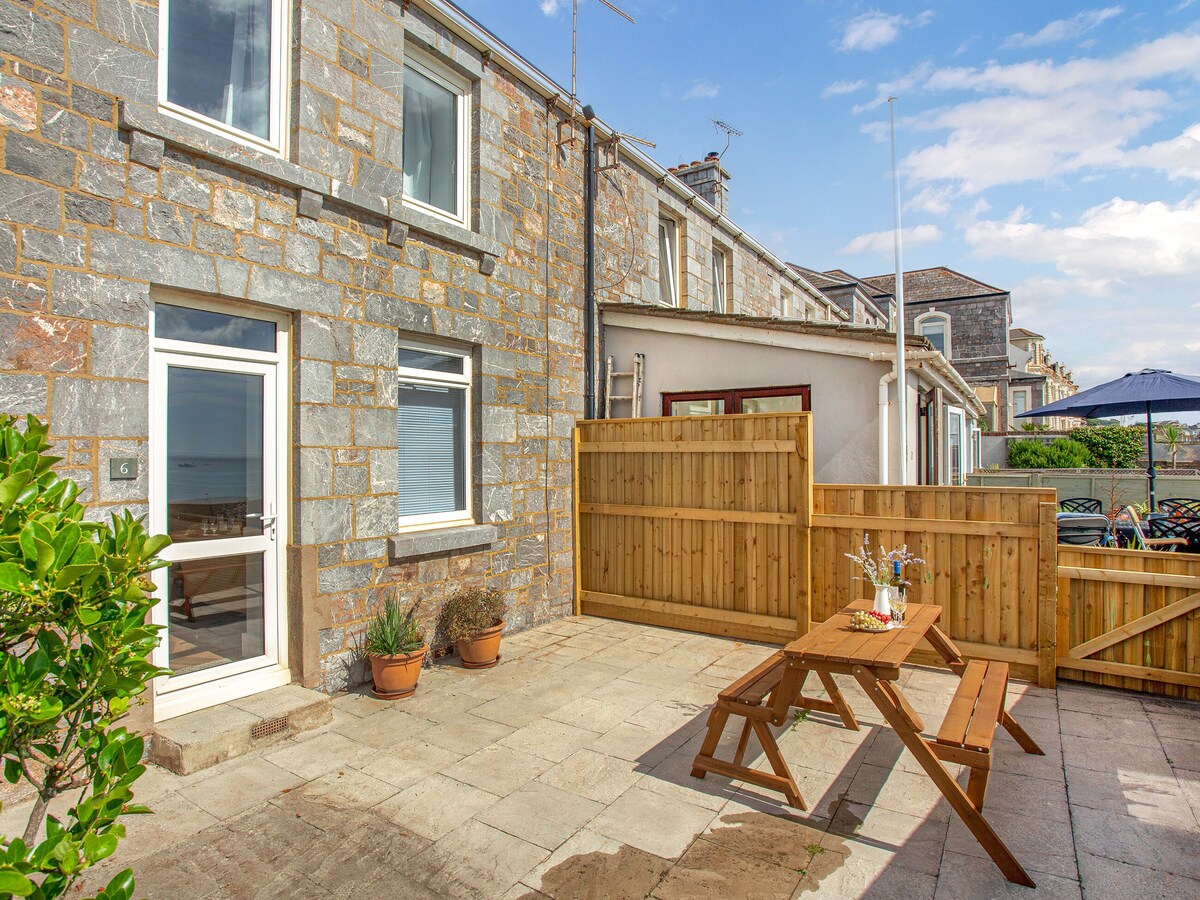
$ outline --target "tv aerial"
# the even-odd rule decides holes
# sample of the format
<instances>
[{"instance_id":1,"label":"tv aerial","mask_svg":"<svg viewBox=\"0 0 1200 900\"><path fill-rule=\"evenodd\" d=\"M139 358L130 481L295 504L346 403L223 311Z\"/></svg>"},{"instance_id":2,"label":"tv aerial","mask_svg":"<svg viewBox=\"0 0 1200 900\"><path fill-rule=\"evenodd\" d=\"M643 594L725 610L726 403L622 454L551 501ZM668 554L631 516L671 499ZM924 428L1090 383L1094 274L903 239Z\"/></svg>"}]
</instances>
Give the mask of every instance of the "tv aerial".
<instances>
[{"instance_id":1,"label":"tv aerial","mask_svg":"<svg viewBox=\"0 0 1200 900\"><path fill-rule=\"evenodd\" d=\"M721 119L709 119L716 131L726 134L726 143L725 147L718 156L718 160L722 158L727 150L728 150L733 138L744 136L744 132Z\"/></svg>"},{"instance_id":2,"label":"tv aerial","mask_svg":"<svg viewBox=\"0 0 1200 900\"><path fill-rule=\"evenodd\" d=\"M572 0L572 36L571 59L570 116L569 120L558 123L558 145L573 144L577 139L573 127L579 122L579 114L577 92L577 48L579 0ZM599 2L631 24L636 24L634 18L610 0L599 0ZM644 143L649 143L630 135L623 136Z\"/></svg>"}]
</instances>

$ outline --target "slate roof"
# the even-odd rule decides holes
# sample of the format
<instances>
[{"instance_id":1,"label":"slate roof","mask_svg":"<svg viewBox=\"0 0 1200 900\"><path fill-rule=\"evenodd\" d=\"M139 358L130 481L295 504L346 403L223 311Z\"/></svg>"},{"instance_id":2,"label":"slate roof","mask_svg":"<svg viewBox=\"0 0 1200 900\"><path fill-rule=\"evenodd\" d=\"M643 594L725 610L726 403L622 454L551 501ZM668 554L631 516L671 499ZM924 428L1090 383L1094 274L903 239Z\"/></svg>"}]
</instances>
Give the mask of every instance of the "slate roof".
<instances>
[{"instance_id":1,"label":"slate roof","mask_svg":"<svg viewBox=\"0 0 1200 900\"><path fill-rule=\"evenodd\" d=\"M800 266L793 263L788 263L789 267L801 275L811 284L819 290L827 288L852 286L856 280L830 277L830 273L823 273Z\"/></svg>"},{"instance_id":2,"label":"slate roof","mask_svg":"<svg viewBox=\"0 0 1200 900\"><path fill-rule=\"evenodd\" d=\"M1015 339L1044 339L1045 336L1022 327L1016 327L1009 330L1009 334L1010 340Z\"/></svg>"},{"instance_id":3,"label":"slate roof","mask_svg":"<svg viewBox=\"0 0 1200 900\"><path fill-rule=\"evenodd\" d=\"M874 299L893 296L891 291L883 289L871 283L867 280L853 275L841 269L833 269L824 273L827 277L842 279L854 283L858 283L865 292Z\"/></svg>"},{"instance_id":4,"label":"slate roof","mask_svg":"<svg viewBox=\"0 0 1200 900\"><path fill-rule=\"evenodd\" d=\"M1005 290L989 285L946 267L934 267L928 269L904 272L905 302L923 302L1006 294ZM864 281L889 294L895 291L895 274L872 276Z\"/></svg>"}]
</instances>

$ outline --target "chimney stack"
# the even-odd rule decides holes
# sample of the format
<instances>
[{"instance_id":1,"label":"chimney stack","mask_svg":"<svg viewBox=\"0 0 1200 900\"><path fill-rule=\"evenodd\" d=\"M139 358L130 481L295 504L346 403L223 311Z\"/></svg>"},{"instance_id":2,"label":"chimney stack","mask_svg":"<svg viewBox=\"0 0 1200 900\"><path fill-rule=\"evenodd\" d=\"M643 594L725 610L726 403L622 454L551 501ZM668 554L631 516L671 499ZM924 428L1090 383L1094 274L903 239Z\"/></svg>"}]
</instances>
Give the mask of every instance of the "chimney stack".
<instances>
[{"instance_id":1,"label":"chimney stack","mask_svg":"<svg viewBox=\"0 0 1200 900\"><path fill-rule=\"evenodd\" d=\"M723 214L728 214L728 183L731 175L721 166L720 156L715 150L707 154L704 160L681 165L673 170L673 174Z\"/></svg>"}]
</instances>

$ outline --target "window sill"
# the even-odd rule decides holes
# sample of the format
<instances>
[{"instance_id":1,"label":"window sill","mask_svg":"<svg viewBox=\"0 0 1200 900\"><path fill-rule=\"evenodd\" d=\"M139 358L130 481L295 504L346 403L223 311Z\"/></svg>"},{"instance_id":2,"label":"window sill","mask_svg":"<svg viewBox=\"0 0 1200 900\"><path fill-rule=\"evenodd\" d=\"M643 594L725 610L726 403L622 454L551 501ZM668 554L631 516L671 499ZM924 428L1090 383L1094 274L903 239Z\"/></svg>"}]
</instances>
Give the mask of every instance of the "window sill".
<instances>
[{"instance_id":1,"label":"window sill","mask_svg":"<svg viewBox=\"0 0 1200 900\"><path fill-rule=\"evenodd\" d=\"M400 534L389 538L389 557L396 561L410 558L478 548L493 544L498 538L498 530L494 525L476 524L426 530Z\"/></svg>"},{"instance_id":2,"label":"window sill","mask_svg":"<svg viewBox=\"0 0 1200 900\"><path fill-rule=\"evenodd\" d=\"M453 223L411 206L403 204L402 200L397 199L390 202L390 215L411 229L493 257L501 257L505 254L503 245L495 239L472 231L462 225Z\"/></svg>"}]
</instances>

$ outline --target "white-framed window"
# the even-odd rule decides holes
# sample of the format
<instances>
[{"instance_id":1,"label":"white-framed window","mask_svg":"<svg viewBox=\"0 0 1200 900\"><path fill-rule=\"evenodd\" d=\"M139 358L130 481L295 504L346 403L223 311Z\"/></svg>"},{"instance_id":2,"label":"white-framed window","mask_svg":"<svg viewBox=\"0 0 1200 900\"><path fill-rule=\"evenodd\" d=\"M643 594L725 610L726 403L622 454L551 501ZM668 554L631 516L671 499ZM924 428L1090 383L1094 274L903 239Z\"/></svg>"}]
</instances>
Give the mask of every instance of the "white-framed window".
<instances>
[{"instance_id":1,"label":"white-framed window","mask_svg":"<svg viewBox=\"0 0 1200 900\"><path fill-rule=\"evenodd\" d=\"M727 274L728 258L727 252L718 245L714 244L711 253L711 271L712 307L715 312L725 312L730 311L727 306L728 294Z\"/></svg>"},{"instance_id":2,"label":"white-framed window","mask_svg":"<svg viewBox=\"0 0 1200 900\"><path fill-rule=\"evenodd\" d=\"M942 353L948 360L951 356L951 323L950 318L947 314L938 312L929 312L917 317L914 324L918 334L927 338L936 350Z\"/></svg>"},{"instance_id":3,"label":"white-framed window","mask_svg":"<svg viewBox=\"0 0 1200 900\"><path fill-rule=\"evenodd\" d=\"M468 226L470 170L470 84L454 72L426 57L407 50L404 68L403 106L404 110L403 139L404 201L431 213Z\"/></svg>"},{"instance_id":4,"label":"white-framed window","mask_svg":"<svg viewBox=\"0 0 1200 900\"><path fill-rule=\"evenodd\" d=\"M782 317L788 319L793 319L798 317L796 307L795 296L792 291L785 288L781 288L781 301L780 308Z\"/></svg>"},{"instance_id":5,"label":"white-framed window","mask_svg":"<svg viewBox=\"0 0 1200 900\"><path fill-rule=\"evenodd\" d=\"M398 352L397 440L398 456L398 522L401 530L473 521L471 503L471 463L472 363L468 351L402 339Z\"/></svg>"},{"instance_id":6,"label":"white-framed window","mask_svg":"<svg viewBox=\"0 0 1200 900\"><path fill-rule=\"evenodd\" d=\"M660 303L666 306L675 307L679 305L678 277L678 225L675 220L668 217L659 217L658 224L659 269Z\"/></svg>"},{"instance_id":7,"label":"white-framed window","mask_svg":"<svg viewBox=\"0 0 1200 900\"><path fill-rule=\"evenodd\" d=\"M159 46L159 103L164 110L206 128L275 153L283 153L286 132L285 95L289 5L282 0L161 0Z\"/></svg>"},{"instance_id":8,"label":"white-framed window","mask_svg":"<svg viewBox=\"0 0 1200 900\"><path fill-rule=\"evenodd\" d=\"M1014 426L1019 427L1021 423L1016 421L1016 417L1028 411L1031 407L1031 389L1027 387L1021 388L1010 388L1011 408L1011 419Z\"/></svg>"},{"instance_id":9,"label":"white-framed window","mask_svg":"<svg viewBox=\"0 0 1200 900\"><path fill-rule=\"evenodd\" d=\"M958 486L964 484L964 475L966 468L965 451L967 438L965 412L958 408L946 407L947 431L946 468L947 484Z\"/></svg>"}]
</instances>

